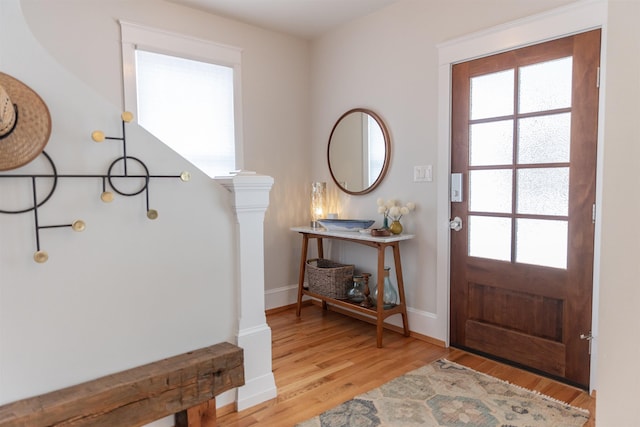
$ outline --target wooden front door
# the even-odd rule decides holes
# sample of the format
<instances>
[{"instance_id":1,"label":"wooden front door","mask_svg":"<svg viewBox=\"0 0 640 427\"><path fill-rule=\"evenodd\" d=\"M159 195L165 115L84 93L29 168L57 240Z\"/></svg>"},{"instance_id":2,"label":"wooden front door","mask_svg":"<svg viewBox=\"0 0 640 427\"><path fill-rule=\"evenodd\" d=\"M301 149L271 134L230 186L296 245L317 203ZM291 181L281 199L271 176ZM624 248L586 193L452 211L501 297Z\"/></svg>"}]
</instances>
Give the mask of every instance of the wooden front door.
<instances>
[{"instance_id":1,"label":"wooden front door","mask_svg":"<svg viewBox=\"0 0 640 427\"><path fill-rule=\"evenodd\" d=\"M452 173L460 174L462 202L451 202L452 217L461 218L462 229L451 234L451 304L450 339L451 345L480 352L540 371L586 388L589 383L589 337L591 322L599 58L600 54L600 30L588 32L455 65L452 71Z\"/></svg>"}]
</instances>

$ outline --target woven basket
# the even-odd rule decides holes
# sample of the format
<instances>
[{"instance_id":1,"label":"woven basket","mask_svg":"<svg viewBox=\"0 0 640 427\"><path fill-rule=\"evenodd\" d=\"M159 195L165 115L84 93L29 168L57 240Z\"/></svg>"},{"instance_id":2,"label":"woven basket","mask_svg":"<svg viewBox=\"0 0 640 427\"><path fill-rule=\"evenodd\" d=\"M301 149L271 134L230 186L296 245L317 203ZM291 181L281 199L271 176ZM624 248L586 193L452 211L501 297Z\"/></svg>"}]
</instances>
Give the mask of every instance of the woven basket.
<instances>
[{"instance_id":1,"label":"woven basket","mask_svg":"<svg viewBox=\"0 0 640 427\"><path fill-rule=\"evenodd\" d=\"M339 299L347 299L347 293L352 284L354 268L354 265L347 265L325 259L318 258L307 260L306 267L309 291L327 297Z\"/></svg>"}]
</instances>

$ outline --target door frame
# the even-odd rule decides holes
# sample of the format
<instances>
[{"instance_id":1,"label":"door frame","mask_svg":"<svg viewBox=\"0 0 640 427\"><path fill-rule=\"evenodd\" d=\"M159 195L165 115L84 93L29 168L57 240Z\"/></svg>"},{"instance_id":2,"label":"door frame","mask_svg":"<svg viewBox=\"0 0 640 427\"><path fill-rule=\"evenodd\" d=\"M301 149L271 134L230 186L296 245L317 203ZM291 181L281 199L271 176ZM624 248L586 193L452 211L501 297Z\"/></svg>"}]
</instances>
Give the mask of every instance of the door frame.
<instances>
[{"instance_id":1,"label":"door frame","mask_svg":"<svg viewBox=\"0 0 640 427\"><path fill-rule=\"evenodd\" d=\"M453 64L574 34L598 28L602 29L601 48L601 59L596 178L596 210L593 276L592 328L591 355L590 391L597 389L597 349L600 263L601 245L602 156L604 143L604 120L606 45L607 32L606 27L608 3L604 0L595 0L576 3L445 42L439 45L438 110L437 207L437 222L438 226L436 247L437 253L436 273L438 330L445 332L444 341L449 347L450 245L451 232L449 227L450 211L451 132L451 68Z\"/></svg>"}]
</instances>

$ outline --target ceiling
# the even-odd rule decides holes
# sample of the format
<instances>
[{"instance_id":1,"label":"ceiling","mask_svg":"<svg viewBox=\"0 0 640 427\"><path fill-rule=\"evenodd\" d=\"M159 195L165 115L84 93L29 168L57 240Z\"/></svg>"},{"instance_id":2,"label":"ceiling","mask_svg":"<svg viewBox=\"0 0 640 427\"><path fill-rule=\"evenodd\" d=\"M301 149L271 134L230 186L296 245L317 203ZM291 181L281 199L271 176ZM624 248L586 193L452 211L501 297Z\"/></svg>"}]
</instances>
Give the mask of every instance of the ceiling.
<instances>
[{"instance_id":1,"label":"ceiling","mask_svg":"<svg viewBox=\"0 0 640 427\"><path fill-rule=\"evenodd\" d=\"M364 16L400 0L168 0L175 3L235 19L268 29L286 33L307 39L311 39L320 35L335 27L354 19Z\"/></svg>"}]
</instances>

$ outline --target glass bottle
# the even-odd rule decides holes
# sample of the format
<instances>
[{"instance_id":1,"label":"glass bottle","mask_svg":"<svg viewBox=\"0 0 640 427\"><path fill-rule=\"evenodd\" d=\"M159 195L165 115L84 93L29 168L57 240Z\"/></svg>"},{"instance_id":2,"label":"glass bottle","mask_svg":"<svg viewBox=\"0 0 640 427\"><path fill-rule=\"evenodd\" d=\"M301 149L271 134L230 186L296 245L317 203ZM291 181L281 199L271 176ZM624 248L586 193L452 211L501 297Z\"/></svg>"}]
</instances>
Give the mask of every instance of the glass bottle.
<instances>
[{"instance_id":1,"label":"glass bottle","mask_svg":"<svg viewBox=\"0 0 640 427\"><path fill-rule=\"evenodd\" d=\"M347 294L347 298L351 301L355 303L361 303L364 299L364 288L363 283L364 279L362 275L357 275L353 277L353 284L351 288Z\"/></svg>"},{"instance_id":2,"label":"glass bottle","mask_svg":"<svg viewBox=\"0 0 640 427\"><path fill-rule=\"evenodd\" d=\"M397 292L391 282L390 277L390 267L384 267L383 294L383 308L388 309L393 307L397 305L397 301L398 297ZM378 298L378 287L376 286L373 293L372 298L373 306L377 306Z\"/></svg>"},{"instance_id":3,"label":"glass bottle","mask_svg":"<svg viewBox=\"0 0 640 427\"><path fill-rule=\"evenodd\" d=\"M385 214L383 219L383 223L382 228L384 229L388 229L389 227L388 216Z\"/></svg>"}]
</instances>

